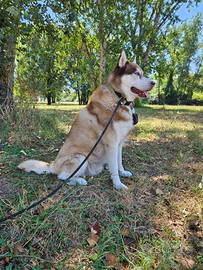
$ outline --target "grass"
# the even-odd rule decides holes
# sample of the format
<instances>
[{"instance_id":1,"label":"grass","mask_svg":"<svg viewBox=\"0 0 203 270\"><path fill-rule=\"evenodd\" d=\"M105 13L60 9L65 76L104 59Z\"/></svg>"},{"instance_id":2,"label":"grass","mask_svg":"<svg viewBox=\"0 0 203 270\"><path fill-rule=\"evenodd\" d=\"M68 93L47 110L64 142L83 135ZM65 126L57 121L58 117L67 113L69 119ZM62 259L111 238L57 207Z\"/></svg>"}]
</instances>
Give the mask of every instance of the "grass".
<instances>
[{"instance_id":1,"label":"grass","mask_svg":"<svg viewBox=\"0 0 203 270\"><path fill-rule=\"evenodd\" d=\"M203 165L202 161L203 153L203 107L187 106L147 106L136 110L139 116L139 123L135 127L123 151L123 161L125 169L129 170L134 174L130 179L122 178L123 183L130 187L127 192L114 190L107 169L99 175L88 179L88 186L65 186L53 196L40 205L16 218L0 224L0 269L141 269L203 269L203 195L202 190L203 182ZM51 162L55 158L65 139L66 135L77 112L82 107L72 103L65 103L48 106L40 102L35 110L25 106L21 106L14 112L7 112L1 120L0 161L0 219L27 206L45 196L61 183L54 175L38 175L17 170L16 167L20 161L30 158ZM88 244L87 238L91 235L89 226L95 221L99 221L101 232L97 243L93 248ZM117 262L116 266L108 266L106 258L108 253L115 255Z\"/></svg>"}]
</instances>

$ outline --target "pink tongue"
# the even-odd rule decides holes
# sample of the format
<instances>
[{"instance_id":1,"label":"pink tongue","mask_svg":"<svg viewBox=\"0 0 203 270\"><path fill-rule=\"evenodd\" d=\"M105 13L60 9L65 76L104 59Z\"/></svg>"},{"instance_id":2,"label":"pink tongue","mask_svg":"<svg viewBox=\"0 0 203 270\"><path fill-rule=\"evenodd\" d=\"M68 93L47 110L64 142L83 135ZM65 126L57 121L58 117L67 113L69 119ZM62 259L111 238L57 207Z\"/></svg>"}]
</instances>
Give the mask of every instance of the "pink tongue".
<instances>
[{"instance_id":1,"label":"pink tongue","mask_svg":"<svg viewBox=\"0 0 203 270\"><path fill-rule=\"evenodd\" d=\"M147 92L144 92L146 96L146 98L149 98L149 96Z\"/></svg>"},{"instance_id":2,"label":"pink tongue","mask_svg":"<svg viewBox=\"0 0 203 270\"><path fill-rule=\"evenodd\" d=\"M149 96L147 92L143 91L141 91L133 87L132 86L131 91L136 94L140 97L145 98L149 98Z\"/></svg>"}]
</instances>

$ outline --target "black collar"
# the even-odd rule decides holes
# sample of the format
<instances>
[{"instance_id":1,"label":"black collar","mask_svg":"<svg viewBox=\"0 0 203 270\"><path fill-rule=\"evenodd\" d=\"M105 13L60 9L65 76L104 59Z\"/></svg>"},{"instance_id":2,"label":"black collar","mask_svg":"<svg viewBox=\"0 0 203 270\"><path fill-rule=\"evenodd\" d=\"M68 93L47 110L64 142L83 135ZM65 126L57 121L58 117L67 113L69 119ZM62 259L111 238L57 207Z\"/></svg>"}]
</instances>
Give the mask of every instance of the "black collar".
<instances>
[{"instance_id":1,"label":"black collar","mask_svg":"<svg viewBox=\"0 0 203 270\"><path fill-rule=\"evenodd\" d=\"M132 111L133 125L136 125L138 122L138 115L136 114ZM123 103L125 106L129 106L132 102L130 102L125 99L124 98ZM122 97L121 93L114 90L115 94L120 98Z\"/></svg>"},{"instance_id":2,"label":"black collar","mask_svg":"<svg viewBox=\"0 0 203 270\"><path fill-rule=\"evenodd\" d=\"M129 106L132 102L133 101L128 101L125 99L123 99L123 103L125 106ZM122 97L122 94L121 93L114 90L115 94L120 98Z\"/></svg>"}]
</instances>

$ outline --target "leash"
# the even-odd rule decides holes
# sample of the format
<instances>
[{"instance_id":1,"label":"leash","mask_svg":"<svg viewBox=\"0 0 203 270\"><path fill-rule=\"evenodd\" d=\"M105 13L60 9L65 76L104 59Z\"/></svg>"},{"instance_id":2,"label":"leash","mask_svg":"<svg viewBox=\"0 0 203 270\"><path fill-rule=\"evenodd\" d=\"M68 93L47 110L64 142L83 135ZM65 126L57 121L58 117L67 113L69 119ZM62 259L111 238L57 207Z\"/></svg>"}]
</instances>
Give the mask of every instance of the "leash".
<instances>
[{"instance_id":1,"label":"leash","mask_svg":"<svg viewBox=\"0 0 203 270\"><path fill-rule=\"evenodd\" d=\"M112 115L103 131L95 144L89 153L86 157L74 172L60 185L54 190L46 196L44 197L40 200L34 203L28 207L21 210L13 214L8 216L1 219L0 218L0 223L5 221L9 219L12 219L17 216L25 212L26 211L31 209L46 200L53 195L66 184L69 179L73 177L84 164L88 159L95 149L101 140L103 136L110 124L118 108L121 104L123 100L121 97Z\"/></svg>"}]
</instances>

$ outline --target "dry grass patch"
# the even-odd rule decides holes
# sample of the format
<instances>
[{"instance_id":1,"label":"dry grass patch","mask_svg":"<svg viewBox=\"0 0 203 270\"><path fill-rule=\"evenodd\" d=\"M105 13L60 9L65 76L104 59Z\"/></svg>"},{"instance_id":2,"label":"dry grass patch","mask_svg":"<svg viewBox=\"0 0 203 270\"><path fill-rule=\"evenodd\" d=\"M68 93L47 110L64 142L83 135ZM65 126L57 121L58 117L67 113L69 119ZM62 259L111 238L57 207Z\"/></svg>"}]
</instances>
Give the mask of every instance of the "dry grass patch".
<instances>
[{"instance_id":1,"label":"dry grass patch","mask_svg":"<svg viewBox=\"0 0 203 270\"><path fill-rule=\"evenodd\" d=\"M122 178L122 182L130 188L127 192L114 190L107 169L99 175L88 179L88 186L64 186L59 192L37 207L12 220L0 224L0 269L140 269L203 269L203 200L202 185L203 167L202 163L203 149L203 121L202 117L203 107L160 107L152 106L138 109L139 123L134 129L123 151L124 167L134 173L130 179ZM77 105L46 106L39 103L37 110L33 112L32 122L21 118L21 129L16 125L15 118L11 126L6 120L2 130L0 172L3 185L0 202L0 217L13 213L29 205L43 197L61 183L54 175L38 175L19 171L15 168L22 159L32 158L50 161L54 159L63 142L78 109ZM90 225L95 221L99 221L101 232L94 247L90 247L87 241L91 234ZM28 138L26 143L20 138L27 134ZM6 137L6 131L13 135Z\"/></svg>"}]
</instances>

